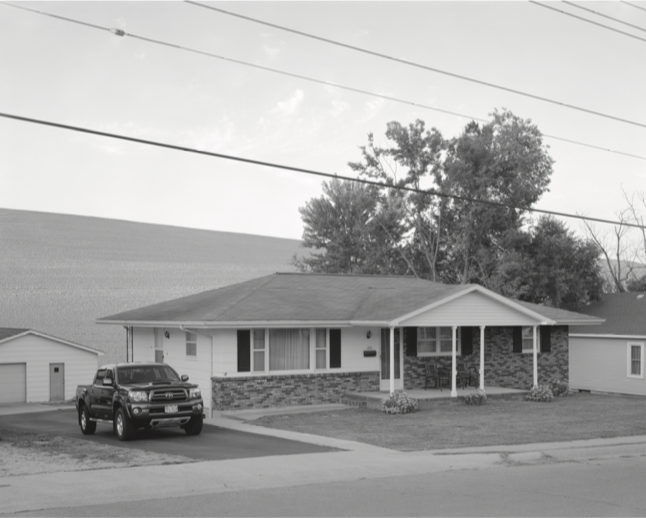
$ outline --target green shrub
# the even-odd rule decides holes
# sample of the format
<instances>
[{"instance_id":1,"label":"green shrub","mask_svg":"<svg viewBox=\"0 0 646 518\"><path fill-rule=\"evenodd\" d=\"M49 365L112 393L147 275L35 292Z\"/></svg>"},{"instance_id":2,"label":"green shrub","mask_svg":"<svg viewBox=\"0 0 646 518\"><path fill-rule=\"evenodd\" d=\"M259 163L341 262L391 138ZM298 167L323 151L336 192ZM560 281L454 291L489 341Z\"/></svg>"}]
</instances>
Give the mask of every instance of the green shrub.
<instances>
[{"instance_id":1,"label":"green shrub","mask_svg":"<svg viewBox=\"0 0 646 518\"><path fill-rule=\"evenodd\" d=\"M552 392L554 397L565 397L569 395L569 383L565 380L558 379L554 379L550 381L549 386Z\"/></svg>"},{"instance_id":2,"label":"green shrub","mask_svg":"<svg viewBox=\"0 0 646 518\"><path fill-rule=\"evenodd\" d=\"M536 387L532 388L530 392L526 395L525 399L529 401L544 402L551 402L553 398L553 393L549 386L545 384L541 384Z\"/></svg>"},{"instance_id":3,"label":"green shrub","mask_svg":"<svg viewBox=\"0 0 646 518\"><path fill-rule=\"evenodd\" d=\"M485 404L487 399L485 391L481 389L477 389L477 391L469 394L464 397L465 403L472 406L479 406Z\"/></svg>"},{"instance_id":4,"label":"green shrub","mask_svg":"<svg viewBox=\"0 0 646 518\"><path fill-rule=\"evenodd\" d=\"M383 412L389 414L403 414L417 412L419 409L419 405L417 400L409 396L404 391L397 391L389 395L388 399L383 400L381 406Z\"/></svg>"}]
</instances>

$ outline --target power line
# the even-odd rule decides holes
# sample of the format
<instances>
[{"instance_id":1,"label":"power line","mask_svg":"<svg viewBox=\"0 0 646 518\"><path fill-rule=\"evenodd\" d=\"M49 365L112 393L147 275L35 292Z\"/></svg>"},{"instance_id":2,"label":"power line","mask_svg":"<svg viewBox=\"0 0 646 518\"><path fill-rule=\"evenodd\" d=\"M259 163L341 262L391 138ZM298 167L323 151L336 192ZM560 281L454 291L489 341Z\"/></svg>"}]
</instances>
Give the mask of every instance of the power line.
<instances>
[{"instance_id":1,"label":"power line","mask_svg":"<svg viewBox=\"0 0 646 518\"><path fill-rule=\"evenodd\" d=\"M575 110L624 123L646 128L646 124L622 118L555 100L477 79L450 72L411 61L384 54L378 52L307 33L250 17L190 0L183 0L188 4L201 7L228 15L302 36L363 53L433 72L489 87L497 89ZM544 5L530 0L530 2L539 5ZM637 38L645 42L646 39Z\"/></svg>"},{"instance_id":2,"label":"power line","mask_svg":"<svg viewBox=\"0 0 646 518\"><path fill-rule=\"evenodd\" d=\"M610 16L604 14L580 5L574 3L567 0L561 0L563 3L571 6L591 13L596 15L613 21L630 27L641 31L646 32L646 29L629 23Z\"/></svg>"},{"instance_id":3,"label":"power line","mask_svg":"<svg viewBox=\"0 0 646 518\"><path fill-rule=\"evenodd\" d=\"M631 3L624 0L620 0L620 2L640 10L646 11L646 8Z\"/></svg>"},{"instance_id":4,"label":"power line","mask_svg":"<svg viewBox=\"0 0 646 518\"><path fill-rule=\"evenodd\" d=\"M354 92L425 109L487 123L488 120L470 115L443 109L403 99L332 82L260 65L208 52L163 41L132 34L119 29L111 29L56 15L20 6L0 2L1 4L44 15L107 31L122 37L126 36L151 43L201 55L265 71ZM634 158L646 161L646 156L638 155L583 142L547 134L542 134L546 138L551 139Z\"/></svg>"},{"instance_id":5,"label":"power line","mask_svg":"<svg viewBox=\"0 0 646 518\"><path fill-rule=\"evenodd\" d=\"M391 185L376 181L339 175L252 159L231 155L207 151L155 141L95 130L38 119L0 112L0 117L67 130L126 141L130 142L197 154L239 162L323 177L348 181L376 186L382 188L393 189L444 198L498 207L518 210L608 224L639 228L645 230L646 226L630 223L616 221L533 208L522 207L486 200L480 200L463 196L452 195L431 190L423 190L405 186Z\"/></svg>"},{"instance_id":6,"label":"power line","mask_svg":"<svg viewBox=\"0 0 646 518\"><path fill-rule=\"evenodd\" d=\"M529 3L540 6L577 19L597 26L606 29L629 37L646 43L646 39L640 37L605 25L576 15L547 5L543 3L538 2L534 0L529 0ZM567 2L563 2L578 7L580 6ZM586 8L580 7L582 9Z\"/></svg>"}]
</instances>

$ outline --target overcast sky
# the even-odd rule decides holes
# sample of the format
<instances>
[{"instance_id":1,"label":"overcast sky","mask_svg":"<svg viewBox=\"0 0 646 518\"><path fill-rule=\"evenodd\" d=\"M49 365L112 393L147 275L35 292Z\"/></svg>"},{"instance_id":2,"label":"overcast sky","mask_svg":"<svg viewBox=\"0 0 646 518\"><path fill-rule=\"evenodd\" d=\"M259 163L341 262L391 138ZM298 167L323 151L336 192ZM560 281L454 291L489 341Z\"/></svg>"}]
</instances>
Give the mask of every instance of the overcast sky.
<instances>
[{"instance_id":1,"label":"overcast sky","mask_svg":"<svg viewBox=\"0 0 646 518\"><path fill-rule=\"evenodd\" d=\"M370 132L384 145L387 121L409 124L419 117L448 137L457 136L471 117L486 119L494 109L508 108L520 117L532 119L545 134L646 157L646 2L596 2L577 4L645 29L637 30L557 1L548 5L637 36L632 38L527 2L225 2L209 3L222 9L468 77L637 122L642 126L604 118L350 50L182 2L22 2L18 5L141 36L462 114L455 116L261 70L0 5L0 112L330 173L353 175L346 162L357 160ZM303 233L298 208L321 193L321 178L93 136L0 118L0 207L93 216L298 239ZM545 138L555 163L550 190L536 206L545 209L611 219L624 205L621 193L646 190L646 160ZM578 230L581 224L570 219L569 226Z\"/></svg>"}]
</instances>

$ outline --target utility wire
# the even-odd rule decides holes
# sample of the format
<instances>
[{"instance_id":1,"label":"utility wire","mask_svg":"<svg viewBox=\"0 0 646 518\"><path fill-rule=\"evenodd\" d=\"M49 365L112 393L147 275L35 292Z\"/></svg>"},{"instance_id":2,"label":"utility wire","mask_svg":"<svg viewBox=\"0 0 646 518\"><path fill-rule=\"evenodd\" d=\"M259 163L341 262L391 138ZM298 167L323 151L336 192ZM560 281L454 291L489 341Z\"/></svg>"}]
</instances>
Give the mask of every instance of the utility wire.
<instances>
[{"instance_id":1,"label":"utility wire","mask_svg":"<svg viewBox=\"0 0 646 518\"><path fill-rule=\"evenodd\" d=\"M423 104L357 88L281 70L236 59L167 42L144 37L129 33L119 29L111 29L56 15L51 15L45 12L1 2L0 3L5 5L40 14L111 32L119 36L126 36L143 41L205 56L269 72L341 89L413 106L424 109L461 117L485 123L489 123L489 120ZM634 158L646 161L646 156L638 155L552 135L542 134L546 138L551 139Z\"/></svg>"},{"instance_id":2,"label":"utility wire","mask_svg":"<svg viewBox=\"0 0 646 518\"><path fill-rule=\"evenodd\" d=\"M563 3L571 6L591 13L596 15L613 21L630 27L641 31L646 33L646 29L639 26L635 25L629 23L610 16L604 14L588 8L581 5L576 4L567 0L562 0Z\"/></svg>"},{"instance_id":3,"label":"utility wire","mask_svg":"<svg viewBox=\"0 0 646 518\"><path fill-rule=\"evenodd\" d=\"M646 8L631 3L624 0L620 0L620 2L640 10L646 11Z\"/></svg>"},{"instance_id":4,"label":"utility wire","mask_svg":"<svg viewBox=\"0 0 646 518\"><path fill-rule=\"evenodd\" d=\"M497 89L575 110L601 117L645 128L646 124L622 118L544 97L488 82L465 76L396 57L322 37L239 14L215 7L190 0L183 0L188 4L201 7L228 15L302 36L363 53L433 72L489 87ZM530 2L542 6L544 5L530 0ZM646 43L646 39L638 38Z\"/></svg>"},{"instance_id":5,"label":"utility wire","mask_svg":"<svg viewBox=\"0 0 646 518\"><path fill-rule=\"evenodd\" d=\"M640 37L617 29L608 26L568 12L547 5L543 3L538 2L534 0L529 0L529 3L543 7L557 12L583 21L614 32L618 33L643 42L646 42L646 39ZM584 8L576 5L569 2L563 2L577 7Z\"/></svg>"},{"instance_id":6,"label":"utility wire","mask_svg":"<svg viewBox=\"0 0 646 518\"><path fill-rule=\"evenodd\" d=\"M201 150L193 148L132 137L48 121L0 112L0 117L93 135L153 146L245 163L295 172L300 173L376 186L382 188L394 189L404 191L486 205L543 214L616 225L621 225L646 230L646 226L630 223L616 221L533 208L522 207L486 200L480 200L463 196L452 195L431 190L425 190L399 185L392 185L367 179L357 178L328 173L236 156Z\"/></svg>"}]
</instances>

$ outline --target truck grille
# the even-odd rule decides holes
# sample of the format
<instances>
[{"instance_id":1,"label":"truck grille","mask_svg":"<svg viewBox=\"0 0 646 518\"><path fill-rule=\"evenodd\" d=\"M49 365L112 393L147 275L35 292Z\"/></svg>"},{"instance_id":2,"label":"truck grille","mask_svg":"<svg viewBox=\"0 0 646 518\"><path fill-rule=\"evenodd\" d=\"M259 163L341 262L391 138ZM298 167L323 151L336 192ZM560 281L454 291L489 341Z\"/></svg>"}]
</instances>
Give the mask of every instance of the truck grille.
<instances>
[{"instance_id":1,"label":"truck grille","mask_svg":"<svg viewBox=\"0 0 646 518\"><path fill-rule=\"evenodd\" d=\"M180 401L187 401L187 394L185 390L181 389L173 389L169 388L169 389L156 390L151 393L150 400L151 402L162 403L168 403L166 404L174 403Z\"/></svg>"}]
</instances>

